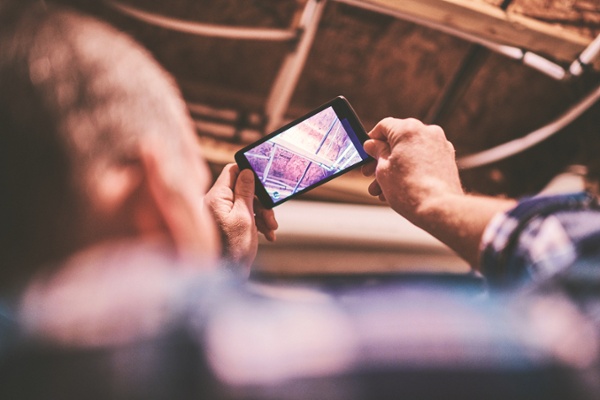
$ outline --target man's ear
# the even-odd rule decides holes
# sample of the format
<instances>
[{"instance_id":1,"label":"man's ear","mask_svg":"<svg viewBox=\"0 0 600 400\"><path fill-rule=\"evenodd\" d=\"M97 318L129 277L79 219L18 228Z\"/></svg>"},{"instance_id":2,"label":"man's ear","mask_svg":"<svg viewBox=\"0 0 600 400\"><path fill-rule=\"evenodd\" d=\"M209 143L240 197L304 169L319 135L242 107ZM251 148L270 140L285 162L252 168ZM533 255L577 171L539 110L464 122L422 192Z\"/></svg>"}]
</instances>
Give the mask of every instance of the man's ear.
<instances>
[{"instance_id":1,"label":"man's ear","mask_svg":"<svg viewBox=\"0 0 600 400\"><path fill-rule=\"evenodd\" d=\"M143 173L141 169L138 165L128 165L124 166L111 166L103 168L101 171L97 172L93 178L95 188L92 200L96 209L103 215L109 215L118 212L129 200L140 186L143 179Z\"/></svg>"},{"instance_id":2,"label":"man's ear","mask_svg":"<svg viewBox=\"0 0 600 400\"><path fill-rule=\"evenodd\" d=\"M176 243L174 235L179 233L178 221L172 216L173 212L178 212L179 206L171 206L174 195L169 193L169 187L161 174L162 170L157 167L157 154L147 149L140 152L139 163L105 167L93 176L94 192L91 198L96 214L106 222L111 221L122 231L142 237L164 237Z\"/></svg>"},{"instance_id":3,"label":"man's ear","mask_svg":"<svg viewBox=\"0 0 600 400\"><path fill-rule=\"evenodd\" d=\"M89 237L100 238L116 238L124 236L143 236L160 234L165 231L164 223L148 188L146 175L147 175L141 162L121 165L98 166L87 179L88 187L86 201L89 210L85 215L89 220L83 223L83 228Z\"/></svg>"},{"instance_id":4,"label":"man's ear","mask_svg":"<svg viewBox=\"0 0 600 400\"><path fill-rule=\"evenodd\" d=\"M144 182L147 186L150 196L163 223L164 227L180 254L193 253L200 254L204 257L212 257L213 249L218 246L211 237L206 237L207 221L203 221L200 212L202 198L193 197L192 188L182 188L183 184L177 184L172 181L173 177L167 175L169 169L159 164L160 151L155 151L148 146L141 150L141 162L144 173Z\"/></svg>"}]
</instances>

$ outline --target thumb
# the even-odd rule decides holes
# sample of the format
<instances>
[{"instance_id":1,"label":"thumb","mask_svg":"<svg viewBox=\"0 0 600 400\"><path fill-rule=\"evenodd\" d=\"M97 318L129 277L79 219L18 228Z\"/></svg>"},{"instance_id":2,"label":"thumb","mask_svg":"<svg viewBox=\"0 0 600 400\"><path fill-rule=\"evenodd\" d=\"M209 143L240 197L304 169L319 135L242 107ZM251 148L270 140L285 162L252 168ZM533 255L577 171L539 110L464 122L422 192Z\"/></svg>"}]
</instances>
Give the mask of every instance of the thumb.
<instances>
[{"instance_id":1,"label":"thumb","mask_svg":"<svg viewBox=\"0 0 600 400\"><path fill-rule=\"evenodd\" d=\"M389 155L389 151L390 152L388 143L383 141L374 139L371 139L364 142L364 149L367 154L376 159Z\"/></svg>"},{"instance_id":2,"label":"thumb","mask_svg":"<svg viewBox=\"0 0 600 400\"><path fill-rule=\"evenodd\" d=\"M240 203L251 212L253 212L253 204L255 191L254 180L254 175L252 171L248 169L243 169L239 174L236 181L234 190L235 196L234 202L237 204Z\"/></svg>"}]
</instances>

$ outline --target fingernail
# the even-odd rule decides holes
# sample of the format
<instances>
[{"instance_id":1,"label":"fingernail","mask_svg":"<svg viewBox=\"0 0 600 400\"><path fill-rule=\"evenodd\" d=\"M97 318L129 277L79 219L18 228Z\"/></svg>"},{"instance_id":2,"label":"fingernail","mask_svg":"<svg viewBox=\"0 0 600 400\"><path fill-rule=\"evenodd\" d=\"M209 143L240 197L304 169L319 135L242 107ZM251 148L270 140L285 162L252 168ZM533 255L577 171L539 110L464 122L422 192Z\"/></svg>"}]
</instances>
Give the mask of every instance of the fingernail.
<instances>
[{"instance_id":1,"label":"fingernail","mask_svg":"<svg viewBox=\"0 0 600 400\"><path fill-rule=\"evenodd\" d=\"M239 179L246 183L253 183L254 181L254 176L251 170L247 169L240 171Z\"/></svg>"}]
</instances>

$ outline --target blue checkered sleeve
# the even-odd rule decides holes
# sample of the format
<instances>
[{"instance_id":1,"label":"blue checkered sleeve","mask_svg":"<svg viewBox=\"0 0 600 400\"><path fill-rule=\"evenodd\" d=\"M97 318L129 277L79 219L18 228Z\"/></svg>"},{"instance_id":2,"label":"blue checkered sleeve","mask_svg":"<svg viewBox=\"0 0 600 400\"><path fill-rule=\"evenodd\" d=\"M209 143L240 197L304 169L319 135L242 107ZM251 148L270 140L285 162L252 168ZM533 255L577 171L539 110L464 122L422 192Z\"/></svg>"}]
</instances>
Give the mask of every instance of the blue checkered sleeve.
<instances>
[{"instance_id":1,"label":"blue checkered sleeve","mask_svg":"<svg viewBox=\"0 0 600 400\"><path fill-rule=\"evenodd\" d=\"M506 213L496 215L487 227L482 239L481 268L490 281L504 283L527 280L539 281L567 271L571 266L588 257L597 257L600 250L600 208L595 197L587 193L575 193L562 195L533 197L524 199L514 208Z\"/></svg>"}]
</instances>

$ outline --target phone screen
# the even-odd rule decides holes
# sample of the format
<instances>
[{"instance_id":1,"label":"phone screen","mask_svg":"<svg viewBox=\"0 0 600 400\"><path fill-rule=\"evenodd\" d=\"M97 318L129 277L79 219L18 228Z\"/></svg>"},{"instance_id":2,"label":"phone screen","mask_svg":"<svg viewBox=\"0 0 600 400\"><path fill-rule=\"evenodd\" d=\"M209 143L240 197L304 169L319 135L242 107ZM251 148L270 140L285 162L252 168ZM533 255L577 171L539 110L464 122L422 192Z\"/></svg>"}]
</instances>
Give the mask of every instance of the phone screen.
<instances>
[{"instance_id":1,"label":"phone screen","mask_svg":"<svg viewBox=\"0 0 600 400\"><path fill-rule=\"evenodd\" d=\"M267 136L258 142L239 151L235 156L241 168L250 167L255 173L257 181L257 196L266 207L271 207L319 185L369 160L369 156L364 152L362 144L368 138L364 129L346 99L340 96Z\"/></svg>"}]
</instances>

